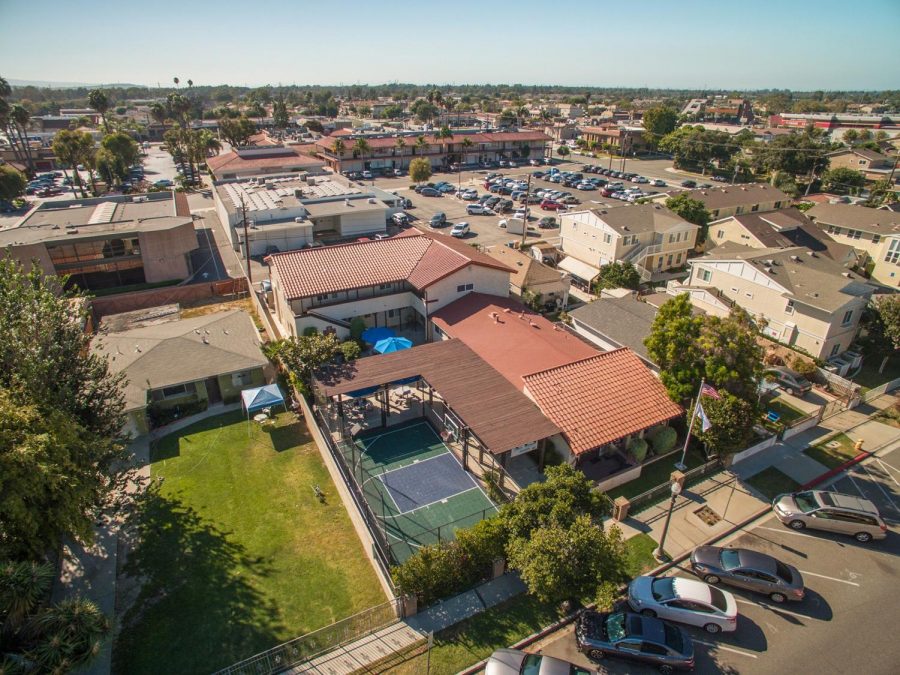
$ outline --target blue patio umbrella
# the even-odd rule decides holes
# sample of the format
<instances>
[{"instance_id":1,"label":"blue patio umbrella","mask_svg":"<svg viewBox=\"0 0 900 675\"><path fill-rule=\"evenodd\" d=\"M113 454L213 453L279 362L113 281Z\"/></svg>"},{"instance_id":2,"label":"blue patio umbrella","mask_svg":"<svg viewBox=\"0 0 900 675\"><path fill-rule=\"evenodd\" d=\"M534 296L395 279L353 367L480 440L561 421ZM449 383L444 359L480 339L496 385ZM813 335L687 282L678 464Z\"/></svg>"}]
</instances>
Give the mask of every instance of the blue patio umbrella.
<instances>
[{"instance_id":1,"label":"blue patio umbrella","mask_svg":"<svg viewBox=\"0 0 900 675\"><path fill-rule=\"evenodd\" d=\"M391 337L380 341L375 344L375 351L384 354L408 349L412 346L412 342L408 339L400 337Z\"/></svg>"},{"instance_id":2,"label":"blue patio umbrella","mask_svg":"<svg viewBox=\"0 0 900 675\"><path fill-rule=\"evenodd\" d=\"M361 336L366 343L375 344L383 340L394 337L396 334L394 330L386 327L373 327L365 329Z\"/></svg>"}]
</instances>

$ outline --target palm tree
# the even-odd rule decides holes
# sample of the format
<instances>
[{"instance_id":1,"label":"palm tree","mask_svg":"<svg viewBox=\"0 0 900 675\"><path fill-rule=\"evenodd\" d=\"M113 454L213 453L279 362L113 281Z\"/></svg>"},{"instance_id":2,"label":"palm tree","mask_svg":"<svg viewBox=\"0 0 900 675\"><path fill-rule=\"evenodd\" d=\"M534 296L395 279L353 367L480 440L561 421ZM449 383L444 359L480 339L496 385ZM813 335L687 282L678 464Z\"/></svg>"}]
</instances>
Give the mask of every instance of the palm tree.
<instances>
[{"instance_id":1,"label":"palm tree","mask_svg":"<svg viewBox=\"0 0 900 675\"><path fill-rule=\"evenodd\" d=\"M74 175L74 186L81 192L82 198L87 196L78 171L77 167L80 162L80 154L81 150L79 140L79 132L68 130L60 130L53 139L52 144L52 148L55 156L64 166L63 170L68 181L69 176L66 167L71 168Z\"/></svg>"},{"instance_id":2,"label":"palm tree","mask_svg":"<svg viewBox=\"0 0 900 675\"><path fill-rule=\"evenodd\" d=\"M346 150L346 146L343 140L338 138L332 142L331 149L333 153L337 159L337 170L340 170L342 159L343 154Z\"/></svg>"},{"instance_id":3,"label":"palm tree","mask_svg":"<svg viewBox=\"0 0 900 675\"><path fill-rule=\"evenodd\" d=\"M107 115L109 108L109 100L107 95L102 89L95 89L89 92L88 99L90 107L99 113L106 133L110 133Z\"/></svg>"},{"instance_id":4,"label":"palm tree","mask_svg":"<svg viewBox=\"0 0 900 675\"><path fill-rule=\"evenodd\" d=\"M458 189L461 188L461 172L466 159L470 148L474 146L474 142L468 137L464 137L461 143L462 151L462 158L459 164L458 179Z\"/></svg>"},{"instance_id":5,"label":"palm tree","mask_svg":"<svg viewBox=\"0 0 900 675\"><path fill-rule=\"evenodd\" d=\"M415 149L419 150L421 155L424 151L428 148L429 144L426 139L425 135L421 135L417 137L415 145Z\"/></svg>"},{"instance_id":6,"label":"palm tree","mask_svg":"<svg viewBox=\"0 0 900 675\"><path fill-rule=\"evenodd\" d=\"M26 162L29 174L33 175L35 170L31 149L27 137L27 128L30 122L30 114L27 108L19 104L15 104L10 108L9 117L13 129L17 136L24 153L24 158Z\"/></svg>"},{"instance_id":7,"label":"palm tree","mask_svg":"<svg viewBox=\"0 0 900 675\"><path fill-rule=\"evenodd\" d=\"M445 125L435 134L435 138L441 142L442 152L445 156L443 159L445 164L447 163L447 159L446 155L447 151L448 141L453 138L453 132Z\"/></svg>"},{"instance_id":8,"label":"palm tree","mask_svg":"<svg viewBox=\"0 0 900 675\"><path fill-rule=\"evenodd\" d=\"M403 151L406 146L406 141L402 138L398 138L395 143L396 149L396 153L400 158L400 168L402 168L402 159Z\"/></svg>"},{"instance_id":9,"label":"palm tree","mask_svg":"<svg viewBox=\"0 0 900 675\"><path fill-rule=\"evenodd\" d=\"M45 598L54 578L54 567L48 563L22 562L6 562L0 569L0 616L5 616L5 621L2 627L3 631L15 631L24 623L25 619L41 602Z\"/></svg>"},{"instance_id":10,"label":"palm tree","mask_svg":"<svg viewBox=\"0 0 900 675\"><path fill-rule=\"evenodd\" d=\"M371 147L365 138L358 138L354 144L353 149L354 156L360 156L364 160L365 156L371 151ZM365 169L365 162L362 163Z\"/></svg>"},{"instance_id":11,"label":"palm tree","mask_svg":"<svg viewBox=\"0 0 900 675\"><path fill-rule=\"evenodd\" d=\"M176 89L179 85L180 81L178 77L177 76L173 78L173 82L174 82Z\"/></svg>"},{"instance_id":12,"label":"palm tree","mask_svg":"<svg viewBox=\"0 0 900 675\"><path fill-rule=\"evenodd\" d=\"M62 667L68 670L92 660L100 651L104 637L108 634L111 623L95 603L82 598L76 597L64 600L48 608L31 622L31 628L35 635L39 635L38 645L30 655L48 672Z\"/></svg>"}]
</instances>

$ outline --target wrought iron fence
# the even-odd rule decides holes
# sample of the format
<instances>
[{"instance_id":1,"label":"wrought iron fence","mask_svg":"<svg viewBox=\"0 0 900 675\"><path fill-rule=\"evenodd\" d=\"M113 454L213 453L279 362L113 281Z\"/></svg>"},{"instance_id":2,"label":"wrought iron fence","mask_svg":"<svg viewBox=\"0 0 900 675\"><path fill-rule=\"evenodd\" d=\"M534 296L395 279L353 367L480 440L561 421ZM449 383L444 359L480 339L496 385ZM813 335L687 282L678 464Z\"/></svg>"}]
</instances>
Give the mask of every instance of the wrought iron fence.
<instances>
[{"instance_id":1,"label":"wrought iron fence","mask_svg":"<svg viewBox=\"0 0 900 675\"><path fill-rule=\"evenodd\" d=\"M668 497L671 493L671 482L665 482L630 499L631 506L629 511L633 514L645 510ZM701 481L711 474L719 471L723 467L720 458L715 458L684 473L684 486L689 487Z\"/></svg>"}]
</instances>

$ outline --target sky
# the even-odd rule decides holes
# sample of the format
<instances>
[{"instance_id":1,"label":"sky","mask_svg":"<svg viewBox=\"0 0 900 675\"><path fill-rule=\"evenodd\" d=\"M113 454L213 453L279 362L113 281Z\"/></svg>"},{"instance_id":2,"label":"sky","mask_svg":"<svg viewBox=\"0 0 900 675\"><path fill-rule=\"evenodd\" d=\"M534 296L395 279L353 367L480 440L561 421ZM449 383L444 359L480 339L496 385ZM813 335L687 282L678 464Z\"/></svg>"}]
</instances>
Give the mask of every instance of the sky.
<instances>
[{"instance_id":1,"label":"sky","mask_svg":"<svg viewBox=\"0 0 900 675\"><path fill-rule=\"evenodd\" d=\"M8 79L90 83L127 83L170 86L174 75L199 85L377 84L395 82L426 84L501 83L728 89L859 90L900 88L900 0L808 1L804 0L737 2L730 0L590 0L561 2L552 0L441 0L350 1L340 0L156 0L152 2L91 0L0 0L0 75Z\"/></svg>"}]
</instances>

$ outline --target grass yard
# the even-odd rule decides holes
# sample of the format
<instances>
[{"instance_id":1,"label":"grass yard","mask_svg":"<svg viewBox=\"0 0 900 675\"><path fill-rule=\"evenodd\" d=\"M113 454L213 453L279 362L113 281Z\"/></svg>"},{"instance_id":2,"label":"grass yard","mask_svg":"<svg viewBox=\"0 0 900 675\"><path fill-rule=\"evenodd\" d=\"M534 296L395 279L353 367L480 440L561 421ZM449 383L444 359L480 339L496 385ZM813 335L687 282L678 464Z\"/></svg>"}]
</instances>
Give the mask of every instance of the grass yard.
<instances>
[{"instance_id":1,"label":"grass yard","mask_svg":"<svg viewBox=\"0 0 900 675\"><path fill-rule=\"evenodd\" d=\"M775 411L780 417L779 421L786 426L797 420L809 416L801 410L778 398L777 398L766 404L766 411Z\"/></svg>"},{"instance_id":2,"label":"grass yard","mask_svg":"<svg viewBox=\"0 0 900 675\"><path fill-rule=\"evenodd\" d=\"M854 447L855 442L844 433L839 433L813 446L806 448L803 452L809 457L829 468L834 468L853 458L858 454ZM833 443L837 444L833 447L827 447Z\"/></svg>"},{"instance_id":3,"label":"grass yard","mask_svg":"<svg viewBox=\"0 0 900 675\"><path fill-rule=\"evenodd\" d=\"M137 508L140 544L125 565L129 576L142 582L140 596L125 618L115 650L115 672L142 673L208 673L386 600L378 581L319 454L304 425L288 414L281 414L270 428L247 422L240 411L207 419L161 439L151 450L151 486ZM327 497L324 505L316 500L312 486L319 485Z\"/></svg>"},{"instance_id":4,"label":"grass yard","mask_svg":"<svg viewBox=\"0 0 900 675\"><path fill-rule=\"evenodd\" d=\"M801 485L775 467L769 467L758 473L746 480L751 486L771 500L777 495L796 491Z\"/></svg>"},{"instance_id":5,"label":"grass yard","mask_svg":"<svg viewBox=\"0 0 900 675\"><path fill-rule=\"evenodd\" d=\"M430 675L451 675L488 657L494 650L507 647L529 636L562 616L557 607L539 602L530 595L523 594L473 617L435 635L434 645L430 651ZM392 675L415 675L426 672L427 655L422 655L389 670Z\"/></svg>"},{"instance_id":6,"label":"grass yard","mask_svg":"<svg viewBox=\"0 0 900 675\"><path fill-rule=\"evenodd\" d=\"M878 370L881 365L883 357L879 355L866 355L861 368L859 372L852 378L855 383L860 385L862 393L890 381L900 378L900 358L894 356L888 360L883 372L879 374Z\"/></svg>"},{"instance_id":7,"label":"grass yard","mask_svg":"<svg viewBox=\"0 0 900 675\"><path fill-rule=\"evenodd\" d=\"M900 402L899 402L894 404L894 405L883 410L874 417L876 421L892 426L896 428L900 428Z\"/></svg>"},{"instance_id":8,"label":"grass yard","mask_svg":"<svg viewBox=\"0 0 900 675\"><path fill-rule=\"evenodd\" d=\"M657 566L657 562L653 556L653 552L657 546L657 542L647 534L642 533L634 536L625 541L627 560L627 574L632 578L640 575Z\"/></svg>"},{"instance_id":9,"label":"grass yard","mask_svg":"<svg viewBox=\"0 0 900 675\"><path fill-rule=\"evenodd\" d=\"M681 459L681 450L650 463L645 463L640 476L634 480L612 489L607 493L610 499L614 499L619 496L631 498L669 481L671 473L675 470L674 464ZM685 461L689 470L706 463L702 454L698 449L689 448Z\"/></svg>"}]
</instances>

